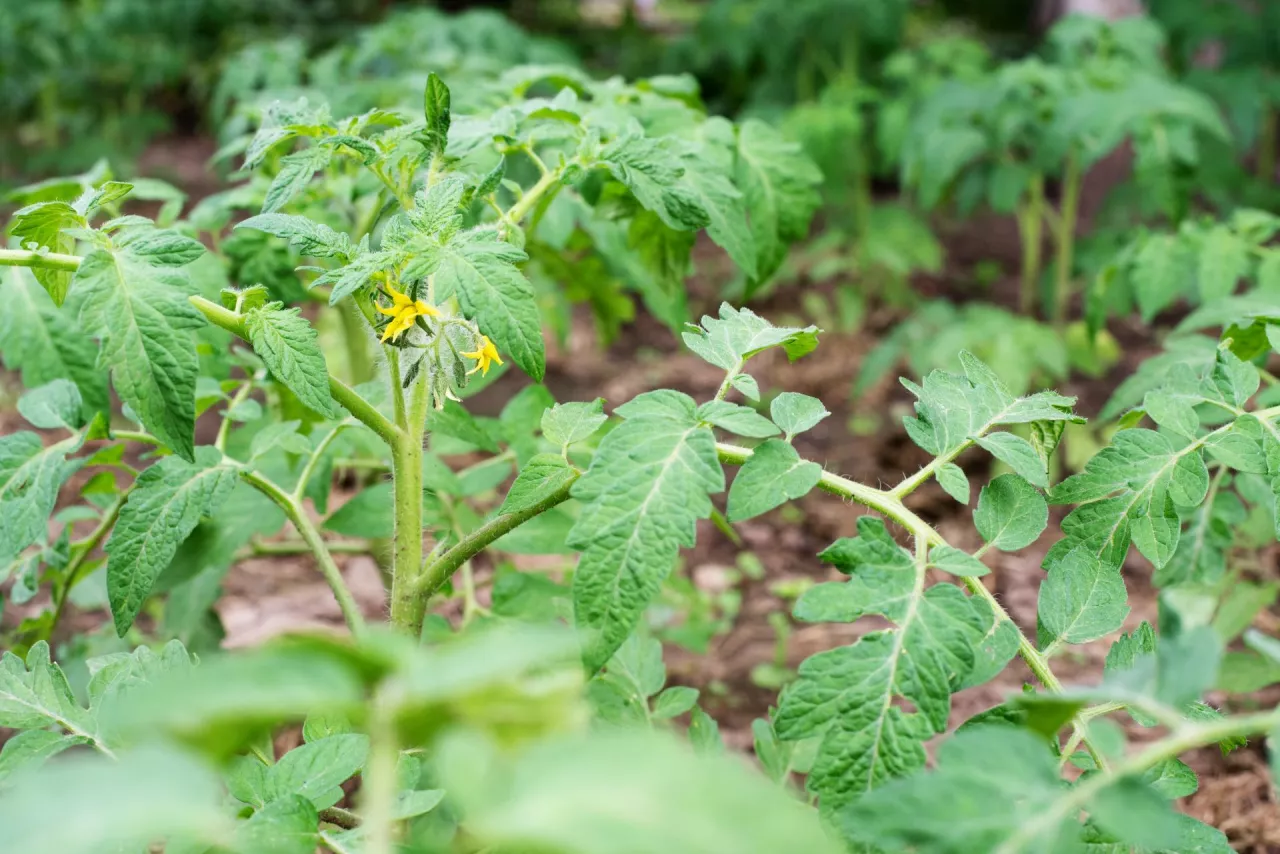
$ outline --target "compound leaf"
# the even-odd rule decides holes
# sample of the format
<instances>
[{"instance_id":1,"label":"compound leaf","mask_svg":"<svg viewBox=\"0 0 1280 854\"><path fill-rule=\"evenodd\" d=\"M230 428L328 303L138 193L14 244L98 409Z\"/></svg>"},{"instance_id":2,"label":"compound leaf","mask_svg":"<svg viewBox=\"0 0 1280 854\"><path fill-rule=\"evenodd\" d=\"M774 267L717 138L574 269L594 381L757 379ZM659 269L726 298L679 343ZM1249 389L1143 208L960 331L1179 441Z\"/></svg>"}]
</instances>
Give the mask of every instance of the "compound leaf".
<instances>
[{"instance_id":1,"label":"compound leaf","mask_svg":"<svg viewBox=\"0 0 1280 854\"><path fill-rule=\"evenodd\" d=\"M811 218L822 202L817 189L822 179L821 174L799 145L786 139L765 122L749 119L739 127L736 155L735 182L743 195L757 252L756 274L752 279L757 283L765 281L775 273L785 257L787 245L807 235Z\"/></svg>"},{"instance_id":2,"label":"compound leaf","mask_svg":"<svg viewBox=\"0 0 1280 854\"><path fill-rule=\"evenodd\" d=\"M881 520L861 516L856 538L838 540L821 557L850 575L848 582L819 584L802 595L795 609L797 619L851 622L868 615L880 615L894 624L892 629L870 632L851 645L813 655L799 666L799 679L783 694L775 720L778 737L786 742L821 737L820 747L805 785L820 798L824 814L833 812L889 780L925 767L924 742L947 727L951 693L959 688L975 664L975 647L989 636L993 616L950 583L923 587L927 564L917 562L892 540ZM909 712L896 699L915 706Z\"/></svg>"},{"instance_id":3,"label":"compound leaf","mask_svg":"<svg viewBox=\"0 0 1280 854\"><path fill-rule=\"evenodd\" d=\"M330 394L328 369L315 329L300 313L298 308L286 309L279 303L272 303L247 312L245 324L254 349L274 376L294 393L302 403L319 414L331 418L337 417L340 413Z\"/></svg>"},{"instance_id":4,"label":"compound leaf","mask_svg":"<svg viewBox=\"0 0 1280 854\"><path fill-rule=\"evenodd\" d=\"M53 512L59 490L68 477L80 467L79 461L67 461L66 454L79 444L77 439L69 439L46 447L38 435L29 431L20 431L0 438L0 517L4 520L0 528L0 559L8 561L47 535L49 517Z\"/></svg>"},{"instance_id":5,"label":"compound leaf","mask_svg":"<svg viewBox=\"0 0 1280 854\"><path fill-rule=\"evenodd\" d=\"M500 351L509 353L517 365L535 380L541 381L545 368L545 355L541 329L541 318L532 286L516 265L527 257L523 251L498 239L495 232L483 228L458 233L443 246L436 275L440 298L455 292L465 314L479 325L481 331L492 339Z\"/></svg>"},{"instance_id":6,"label":"compound leaf","mask_svg":"<svg viewBox=\"0 0 1280 854\"><path fill-rule=\"evenodd\" d=\"M182 458L193 460L196 376L199 368L194 341L188 331L204 326L204 318L186 299L192 287L175 268L158 266L154 259L127 247L113 250L96 249L83 259L74 280L85 295L79 314L82 330L101 339L100 364L110 369L113 384L122 401L136 413L143 425Z\"/></svg>"},{"instance_id":7,"label":"compound leaf","mask_svg":"<svg viewBox=\"0 0 1280 854\"><path fill-rule=\"evenodd\" d=\"M693 326L681 336L691 350L708 362L727 371L740 372L743 363L755 355L769 348L782 346L792 360L811 352L816 345L817 327L777 327L747 309L735 309L727 303L721 303L718 319L704 315L699 326Z\"/></svg>"},{"instance_id":8,"label":"compound leaf","mask_svg":"<svg viewBox=\"0 0 1280 854\"><path fill-rule=\"evenodd\" d=\"M122 637L132 624L160 572L170 563L177 549L204 516L215 512L238 481L237 469L224 463L220 452L210 447L200 447L193 463L174 457L165 457L142 473L121 510L118 521L106 546L108 595L117 631Z\"/></svg>"},{"instance_id":9,"label":"compound leaf","mask_svg":"<svg viewBox=\"0 0 1280 854\"><path fill-rule=\"evenodd\" d=\"M714 436L708 428L699 425L693 400L679 392L663 391L644 394L616 410L627 420L603 438L588 471L575 483L572 493L584 506L569 534L568 544L583 551L572 583L577 626L596 633L584 651L584 661L592 671L604 665L629 633L673 565L681 546L693 546L697 519L709 517L713 508L708 494L724 490L724 477L716 453Z\"/></svg>"},{"instance_id":10,"label":"compound leaf","mask_svg":"<svg viewBox=\"0 0 1280 854\"><path fill-rule=\"evenodd\" d=\"M25 268L9 268L0 273L0 302L5 308L0 314L0 356L8 369L20 372L23 385L28 388L35 388L57 379L68 379L76 383L84 403L83 418L87 421L93 414L108 408L109 400L106 374L97 367L97 347L89 337L81 333L71 312L61 312Z\"/></svg>"}]
</instances>

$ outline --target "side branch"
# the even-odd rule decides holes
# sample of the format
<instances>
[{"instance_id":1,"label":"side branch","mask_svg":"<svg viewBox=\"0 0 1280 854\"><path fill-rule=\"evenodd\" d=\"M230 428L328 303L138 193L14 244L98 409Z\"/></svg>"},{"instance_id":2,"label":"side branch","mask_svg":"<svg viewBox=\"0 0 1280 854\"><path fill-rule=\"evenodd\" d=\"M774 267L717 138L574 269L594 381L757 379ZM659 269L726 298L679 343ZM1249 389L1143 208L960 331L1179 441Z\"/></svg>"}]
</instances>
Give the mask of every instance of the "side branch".
<instances>
[{"instance_id":1,"label":"side branch","mask_svg":"<svg viewBox=\"0 0 1280 854\"><path fill-rule=\"evenodd\" d=\"M908 508L892 493L864 485L825 471L818 482L818 488L867 507L884 515L906 529L918 542L929 546L946 544L945 539L931 526ZM1018 653L1046 689L1053 692L1061 692L1062 684L1053 672L1046 658L1025 635L990 591L976 578L963 578L964 584L971 594L985 600L997 621L1006 621L1018 631ZM721 462L741 466L752 454L752 450L724 443L717 443L717 451ZM1075 727L1083 733L1083 722L1076 720Z\"/></svg>"},{"instance_id":2,"label":"side branch","mask_svg":"<svg viewBox=\"0 0 1280 854\"><path fill-rule=\"evenodd\" d=\"M0 266L40 267L50 269L65 271L74 271L78 269L82 260L80 256L55 253L49 253L27 250L0 249Z\"/></svg>"},{"instance_id":3,"label":"side branch","mask_svg":"<svg viewBox=\"0 0 1280 854\"><path fill-rule=\"evenodd\" d=\"M496 540L525 522L562 503L570 497L571 488L578 478L576 474L570 480L536 504L516 512L499 515L476 530L429 563L419 577L420 591L424 597L429 597L441 588L465 562Z\"/></svg>"},{"instance_id":4,"label":"side branch","mask_svg":"<svg viewBox=\"0 0 1280 854\"><path fill-rule=\"evenodd\" d=\"M321 572L333 593L349 629L357 637L366 632L365 620L329 550L317 528L307 516L305 510L274 482L256 472L245 469L240 472L241 478L276 503L285 513L311 551Z\"/></svg>"}]
</instances>

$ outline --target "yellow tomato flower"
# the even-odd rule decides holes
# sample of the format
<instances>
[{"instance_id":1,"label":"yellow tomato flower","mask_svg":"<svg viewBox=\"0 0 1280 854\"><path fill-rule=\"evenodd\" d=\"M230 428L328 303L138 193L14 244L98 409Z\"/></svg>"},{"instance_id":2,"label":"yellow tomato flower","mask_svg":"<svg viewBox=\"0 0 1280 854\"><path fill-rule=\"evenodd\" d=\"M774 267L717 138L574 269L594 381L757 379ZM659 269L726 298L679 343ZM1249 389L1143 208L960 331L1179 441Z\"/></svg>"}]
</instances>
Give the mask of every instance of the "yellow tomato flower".
<instances>
[{"instance_id":1,"label":"yellow tomato flower","mask_svg":"<svg viewBox=\"0 0 1280 854\"><path fill-rule=\"evenodd\" d=\"M503 365L503 361L495 347L487 336L481 335L480 342L476 351L462 353L465 357L477 360L478 364L469 373L481 372L482 376L486 376L491 364L495 362L499 365Z\"/></svg>"},{"instance_id":2,"label":"yellow tomato flower","mask_svg":"<svg viewBox=\"0 0 1280 854\"><path fill-rule=\"evenodd\" d=\"M392 297L393 303L390 307L377 306L377 311L394 319L386 327L381 340L385 342L389 339L393 340L412 327L419 316L436 317L441 315L437 309L421 300L413 300L407 295L396 290L388 284L386 289Z\"/></svg>"}]
</instances>

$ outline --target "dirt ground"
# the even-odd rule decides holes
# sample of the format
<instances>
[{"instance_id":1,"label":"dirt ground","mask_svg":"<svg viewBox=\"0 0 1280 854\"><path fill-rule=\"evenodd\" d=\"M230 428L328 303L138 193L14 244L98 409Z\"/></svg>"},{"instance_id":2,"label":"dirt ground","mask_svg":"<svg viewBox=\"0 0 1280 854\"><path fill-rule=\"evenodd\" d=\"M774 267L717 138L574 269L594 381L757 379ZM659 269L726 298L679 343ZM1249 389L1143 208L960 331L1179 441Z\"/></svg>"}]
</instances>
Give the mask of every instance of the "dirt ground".
<instances>
[{"instance_id":1,"label":"dirt ground","mask_svg":"<svg viewBox=\"0 0 1280 854\"><path fill-rule=\"evenodd\" d=\"M790 603L778 593L789 586L837 577L815 555L838 537L851 535L862 509L817 492L799 502L797 510L778 510L738 526L741 548L708 523L699 532L698 545L682 558L687 575L705 588L722 587L742 552L752 553L764 567L763 577L740 581L741 609L730 630L714 639L705 656L672 647L667 655L671 682L699 687L728 744L749 751L751 720L765 714L776 692L759 688L752 679L753 668L774 659L776 637L767 615L789 611ZM751 362L762 390L793 390L820 397L834 414L795 441L800 452L829 470L868 484L891 485L929 460L907 438L899 420L910 411L910 397L897 383L883 383L858 402L850 401L849 389L863 357L898 316L876 310L856 335L825 334L816 353L793 364L774 352ZM672 387L706 398L718 388L722 373L680 348L670 331L643 316L605 353L597 350L589 319L581 317L567 347L550 351L546 384L558 400L588 400L602 395L612 406L653 388ZM249 559L232 570L219 609L231 646L249 645L292 628L341 626L341 618L325 584L306 558ZM1215 749L1200 751L1188 759L1201 776L1200 790L1181 804L1188 812L1224 830L1239 852L1280 852L1280 813L1262 745L1256 742L1224 758ZM1024 631L1034 632L1041 560L1050 543L1047 538L1015 554L990 553L988 585ZM204 141L172 141L153 150L143 162L148 173L175 181L199 197L218 187L201 165L212 148ZM1016 270L1016 237L1011 223L992 220L947 236L953 263L993 258ZM1130 325L1115 330L1128 347L1124 362L1103 379L1069 381L1061 391L1079 396L1081 413L1095 415L1119 377L1154 348L1150 331ZM909 499L912 507L957 546L975 548L981 543L964 509L930 483ZM994 681L954 697L952 725L998 703L1032 677L1018 661ZM861 626L793 625L785 662L792 668L810 654L854 641ZM383 613L383 591L377 566L370 557L337 557L358 600L371 617ZM1156 616L1150 566L1135 554L1125 568L1132 610L1126 629ZM1108 642L1076 648L1053 663L1064 681L1090 681L1099 677ZM510 374L475 399L480 410L495 412L522 381ZM797 288L752 307L766 317L798 313ZM957 461L978 484L988 476L982 454L966 454ZM706 279L693 285L698 311L715 310ZM847 428L854 417L879 419L878 430L852 432ZM715 275L714 252L708 252L703 275ZM1264 555L1263 565L1275 572L1277 551ZM478 560L482 602L487 563ZM1001 282L995 292L1012 293L1012 282ZM1210 697L1215 704L1232 706L1230 698ZM929 289L945 289L944 283L928 282Z\"/></svg>"}]
</instances>

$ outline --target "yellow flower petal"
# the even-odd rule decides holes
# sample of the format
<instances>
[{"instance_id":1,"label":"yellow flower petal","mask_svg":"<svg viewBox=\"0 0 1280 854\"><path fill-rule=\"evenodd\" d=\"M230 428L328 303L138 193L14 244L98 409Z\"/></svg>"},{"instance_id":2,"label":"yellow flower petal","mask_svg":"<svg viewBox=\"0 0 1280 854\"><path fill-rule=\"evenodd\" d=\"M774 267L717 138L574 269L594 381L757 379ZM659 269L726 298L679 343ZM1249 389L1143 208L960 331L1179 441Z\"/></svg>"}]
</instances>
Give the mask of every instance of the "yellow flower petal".
<instances>
[{"instance_id":1,"label":"yellow flower petal","mask_svg":"<svg viewBox=\"0 0 1280 854\"><path fill-rule=\"evenodd\" d=\"M482 335L477 350L472 352L463 352L463 356L477 360L478 364L469 373L481 372L482 376L486 376L490 365L495 362L499 365L504 364L495 347L487 336Z\"/></svg>"}]
</instances>

